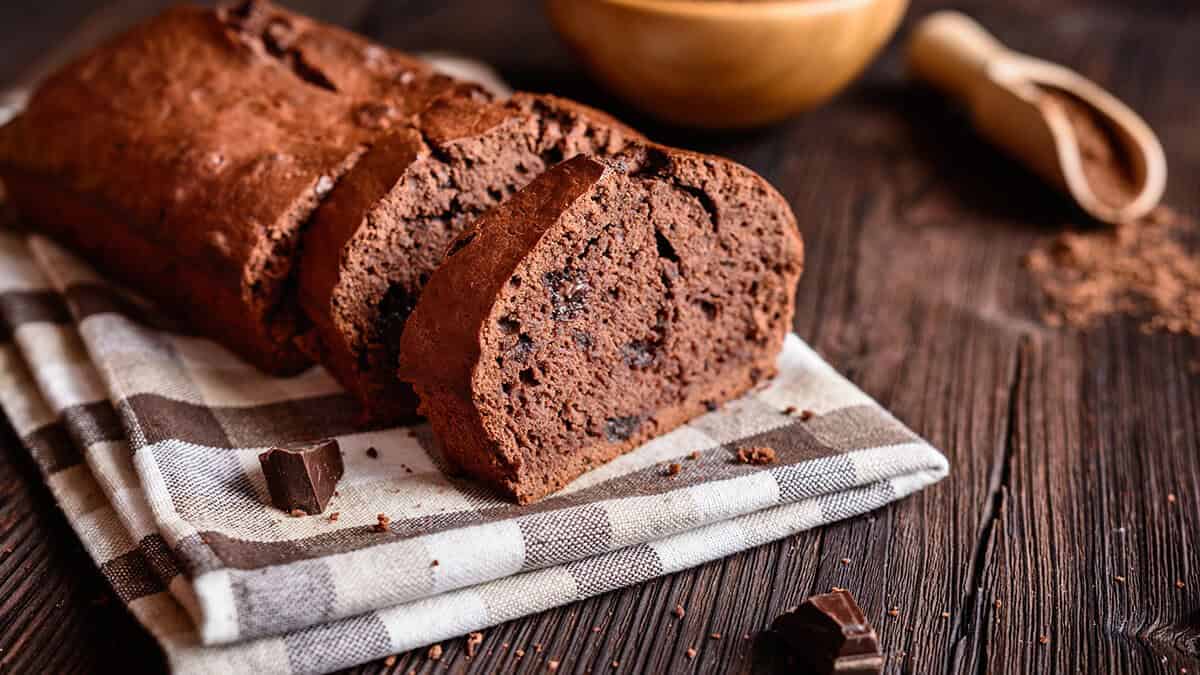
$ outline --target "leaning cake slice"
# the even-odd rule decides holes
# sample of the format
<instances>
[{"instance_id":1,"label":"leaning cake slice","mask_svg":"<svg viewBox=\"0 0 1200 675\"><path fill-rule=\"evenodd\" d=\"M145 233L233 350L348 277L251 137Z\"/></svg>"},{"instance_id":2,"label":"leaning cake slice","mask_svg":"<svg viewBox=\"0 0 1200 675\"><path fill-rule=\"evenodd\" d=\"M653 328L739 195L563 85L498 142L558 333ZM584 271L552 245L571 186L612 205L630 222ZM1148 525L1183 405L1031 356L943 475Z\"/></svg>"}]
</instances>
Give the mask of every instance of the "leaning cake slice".
<instances>
[{"instance_id":1,"label":"leaning cake slice","mask_svg":"<svg viewBox=\"0 0 1200 675\"><path fill-rule=\"evenodd\" d=\"M583 473L745 391L775 372L775 360L792 320L795 285L802 268L802 246L794 218L785 200L758 175L728 160L640 144L613 158L577 157L550 170L484 216L451 244L444 261L431 276L401 338L399 378L412 383L449 460L523 504L537 500Z\"/></svg>"}]
</instances>

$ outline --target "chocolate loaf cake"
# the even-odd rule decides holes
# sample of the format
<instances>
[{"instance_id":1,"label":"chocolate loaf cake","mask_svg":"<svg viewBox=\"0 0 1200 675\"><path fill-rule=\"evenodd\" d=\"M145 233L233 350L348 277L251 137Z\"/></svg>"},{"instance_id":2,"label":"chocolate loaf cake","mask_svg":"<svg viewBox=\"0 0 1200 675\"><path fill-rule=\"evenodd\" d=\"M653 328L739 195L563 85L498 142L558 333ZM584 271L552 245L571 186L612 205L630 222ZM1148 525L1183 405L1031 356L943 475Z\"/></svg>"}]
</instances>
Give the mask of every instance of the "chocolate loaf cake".
<instances>
[{"instance_id":1,"label":"chocolate loaf cake","mask_svg":"<svg viewBox=\"0 0 1200 675\"><path fill-rule=\"evenodd\" d=\"M517 94L511 100L482 105L464 97L440 97L418 116L413 126L397 131L376 143L337 185L316 214L304 237L305 256L298 271L298 296L313 327L299 340L303 349L328 368L361 402L375 420L400 420L415 414L416 400L410 388L396 379L397 350L404 323L451 240L482 212L495 205L549 167L576 154L610 155L640 135L602 113L556 97Z\"/></svg>"},{"instance_id":2,"label":"chocolate loaf cake","mask_svg":"<svg viewBox=\"0 0 1200 675\"><path fill-rule=\"evenodd\" d=\"M427 65L338 29L322 25L261 2L250 2L231 9L174 8L105 44L50 77L33 95L25 112L0 131L0 174L26 223L78 250L107 275L151 297L263 369L278 373L294 372L311 362L293 343L300 313L285 297L303 226L320 202L378 136L440 96L478 95L474 89L434 74Z\"/></svg>"},{"instance_id":3,"label":"chocolate loaf cake","mask_svg":"<svg viewBox=\"0 0 1200 675\"><path fill-rule=\"evenodd\" d=\"M444 262L431 276L400 340L400 378L412 383L449 460L524 504L541 498L586 471L744 391L775 372L775 360L791 324L795 286L802 267L802 246L794 218L784 199L756 174L730 161L641 144L611 159L577 157L548 171L477 222L451 244Z\"/></svg>"}]
</instances>

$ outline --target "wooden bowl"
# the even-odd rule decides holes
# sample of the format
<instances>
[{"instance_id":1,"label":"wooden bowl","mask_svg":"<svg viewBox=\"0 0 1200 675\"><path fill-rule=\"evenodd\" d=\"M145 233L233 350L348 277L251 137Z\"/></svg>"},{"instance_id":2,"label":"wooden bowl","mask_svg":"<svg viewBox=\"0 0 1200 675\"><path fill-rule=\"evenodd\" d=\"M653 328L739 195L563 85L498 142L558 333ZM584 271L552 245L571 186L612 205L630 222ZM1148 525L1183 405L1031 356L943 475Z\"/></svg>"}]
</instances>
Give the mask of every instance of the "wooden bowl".
<instances>
[{"instance_id":1,"label":"wooden bowl","mask_svg":"<svg viewBox=\"0 0 1200 675\"><path fill-rule=\"evenodd\" d=\"M856 77L894 32L906 9L909 0L782 0L747 2L727 0L545 0L547 12L556 29L597 80L639 109L671 123L704 128L745 128L777 121L827 100Z\"/></svg>"}]
</instances>

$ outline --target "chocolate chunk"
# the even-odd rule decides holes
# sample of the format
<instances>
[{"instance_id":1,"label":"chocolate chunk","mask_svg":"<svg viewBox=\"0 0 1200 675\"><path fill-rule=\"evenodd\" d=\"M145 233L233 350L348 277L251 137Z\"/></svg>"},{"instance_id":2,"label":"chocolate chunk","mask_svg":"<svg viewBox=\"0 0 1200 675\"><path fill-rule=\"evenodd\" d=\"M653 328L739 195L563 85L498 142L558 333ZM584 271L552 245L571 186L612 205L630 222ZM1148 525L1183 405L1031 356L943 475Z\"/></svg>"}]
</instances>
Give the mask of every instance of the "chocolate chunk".
<instances>
[{"instance_id":1,"label":"chocolate chunk","mask_svg":"<svg viewBox=\"0 0 1200 675\"><path fill-rule=\"evenodd\" d=\"M883 661L877 636L850 593L844 590L810 597L801 605L777 617L771 629L787 647L787 660L791 664L815 673L832 673L852 675L881 673Z\"/></svg>"},{"instance_id":2,"label":"chocolate chunk","mask_svg":"<svg viewBox=\"0 0 1200 675\"><path fill-rule=\"evenodd\" d=\"M293 444L275 448L260 454L259 458L274 506L286 512L298 509L310 515L321 513L333 495L344 470L343 462L338 442L332 438L306 444Z\"/></svg>"}]
</instances>

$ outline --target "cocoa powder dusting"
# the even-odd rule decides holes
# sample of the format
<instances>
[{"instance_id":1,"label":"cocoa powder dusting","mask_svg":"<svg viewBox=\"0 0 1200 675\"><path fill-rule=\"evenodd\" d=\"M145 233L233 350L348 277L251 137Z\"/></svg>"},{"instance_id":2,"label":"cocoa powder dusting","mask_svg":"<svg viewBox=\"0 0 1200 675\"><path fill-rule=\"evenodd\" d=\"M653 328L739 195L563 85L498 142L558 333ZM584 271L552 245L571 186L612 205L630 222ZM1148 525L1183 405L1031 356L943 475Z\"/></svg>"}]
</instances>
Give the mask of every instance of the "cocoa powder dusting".
<instances>
[{"instance_id":1,"label":"cocoa powder dusting","mask_svg":"<svg viewBox=\"0 0 1200 675\"><path fill-rule=\"evenodd\" d=\"M1043 110L1050 114L1059 113L1065 116L1073 130L1079 150L1084 177L1099 201L1112 208L1120 208L1131 202L1138 195L1139 187L1126 150L1107 121L1089 105L1070 94L1042 87L1040 103Z\"/></svg>"},{"instance_id":2,"label":"cocoa powder dusting","mask_svg":"<svg viewBox=\"0 0 1200 675\"><path fill-rule=\"evenodd\" d=\"M1026 256L1025 264L1045 296L1044 320L1051 325L1067 324L1085 328L1099 318L1116 313L1143 318L1142 330L1147 333L1159 331L1200 335L1200 230L1195 222L1177 215L1167 207L1160 207L1140 221L1102 230L1064 233L1040 244Z\"/></svg>"}]
</instances>

